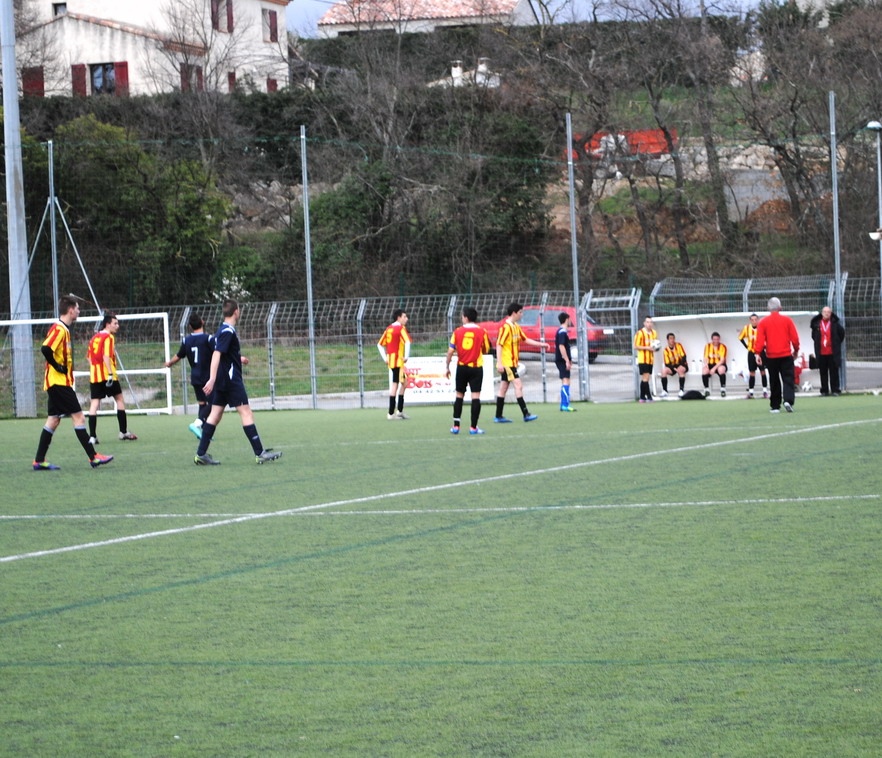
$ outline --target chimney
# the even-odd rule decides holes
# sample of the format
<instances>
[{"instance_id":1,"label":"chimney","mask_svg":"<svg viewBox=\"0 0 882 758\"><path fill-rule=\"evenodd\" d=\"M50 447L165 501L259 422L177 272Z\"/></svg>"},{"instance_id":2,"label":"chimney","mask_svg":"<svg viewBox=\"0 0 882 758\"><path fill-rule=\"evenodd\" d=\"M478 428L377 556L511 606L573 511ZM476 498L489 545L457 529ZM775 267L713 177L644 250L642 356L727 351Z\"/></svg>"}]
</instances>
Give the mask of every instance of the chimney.
<instances>
[{"instance_id":1,"label":"chimney","mask_svg":"<svg viewBox=\"0 0 882 758\"><path fill-rule=\"evenodd\" d=\"M463 77L462 60L455 60L451 62L451 72L452 86L459 87L463 85Z\"/></svg>"},{"instance_id":2,"label":"chimney","mask_svg":"<svg viewBox=\"0 0 882 758\"><path fill-rule=\"evenodd\" d=\"M490 78L489 61L490 59L486 57L478 58L477 68L475 76L475 84L482 86L488 85Z\"/></svg>"}]
</instances>

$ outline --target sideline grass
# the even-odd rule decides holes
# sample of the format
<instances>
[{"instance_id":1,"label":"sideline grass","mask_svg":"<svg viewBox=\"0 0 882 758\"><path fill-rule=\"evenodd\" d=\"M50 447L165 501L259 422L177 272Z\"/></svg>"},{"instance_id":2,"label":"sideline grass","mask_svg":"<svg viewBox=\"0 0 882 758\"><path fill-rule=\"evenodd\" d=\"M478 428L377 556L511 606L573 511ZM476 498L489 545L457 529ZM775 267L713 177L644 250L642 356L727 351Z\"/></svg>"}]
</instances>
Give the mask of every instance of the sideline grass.
<instances>
[{"instance_id":1,"label":"sideline grass","mask_svg":"<svg viewBox=\"0 0 882 758\"><path fill-rule=\"evenodd\" d=\"M771 416L762 401L580 405L576 415L537 405L538 422L494 426L485 408L486 437L449 436L449 408L411 408L408 422L386 422L384 410L259 413L256 422L267 445L285 450L280 462L257 467L235 417L225 418L211 451L224 465L208 469L192 465L195 442L182 417L133 417L137 443L115 442L110 417L99 421L100 451L118 456L111 465L92 471L65 420L50 451L61 472L30 472L40 421L3 421L4 504L0 510L0 755L181 756L213 755L564 756L602 755L875 756L882 738L878 706L882 681L882 476L879 465L882 401L871 396L800 400L796 413ZM157 536L10 561L3 558L148 534Z\"/></svg>"}]
</instances>

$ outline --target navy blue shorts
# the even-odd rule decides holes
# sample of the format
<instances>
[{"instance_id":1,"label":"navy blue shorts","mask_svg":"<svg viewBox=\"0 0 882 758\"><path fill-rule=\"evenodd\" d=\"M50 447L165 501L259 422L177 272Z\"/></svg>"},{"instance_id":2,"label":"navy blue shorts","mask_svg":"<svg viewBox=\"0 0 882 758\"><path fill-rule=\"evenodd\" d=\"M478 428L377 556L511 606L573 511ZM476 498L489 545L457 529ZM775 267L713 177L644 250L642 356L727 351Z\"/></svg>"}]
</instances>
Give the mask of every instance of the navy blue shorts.
<instances>
[{"instance_id":1,"label":"navy blue shorts","mask_svg":"<svg viewBox=\"0 0 882 758\"><path fill-rule=\"evenodd\" d=\"M208 402L208 398L205 393L202 385L192 384L195 397L198 403L203 403Z\"/></svg>"},{"instance_id":2,"label":"navy blue shorts","mask_svg":"<svg viewBox=\"0 0 882 758\"><path fill-rule=\"evenodd\" d=\"M212 393L210 402L214 406L230 407L235 408L249 404L247 393L243 384L228 384L222 388L215 388Z\"/></svg>"},{"instance_id":3,"label":"navy blue shorts","mask_svg":"<svg viewBox=\"0 0 882 758\"><path fill-rule=\"evenodd\" d=\"M558 370L560 379L569 379L571 376L571 370L567 368L566 363L556 361L555 364Z\"/></svg>"}]
</instances>

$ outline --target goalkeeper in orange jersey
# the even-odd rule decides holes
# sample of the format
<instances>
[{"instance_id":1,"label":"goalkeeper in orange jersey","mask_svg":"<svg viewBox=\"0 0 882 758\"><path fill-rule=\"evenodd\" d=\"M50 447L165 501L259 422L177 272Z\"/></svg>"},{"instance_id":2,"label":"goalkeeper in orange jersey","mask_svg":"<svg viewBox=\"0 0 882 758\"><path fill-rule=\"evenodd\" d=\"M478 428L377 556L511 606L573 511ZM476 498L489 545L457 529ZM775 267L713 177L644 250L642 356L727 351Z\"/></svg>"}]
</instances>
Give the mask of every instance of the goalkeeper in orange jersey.
<instances>
[{"instance_id":1,"label":"goalkeeper in orange jersey","mask_svg":"<svg viewBox=\"0 0 882 758\"><path fill-rule=\"evenodd\" d=\"M391 379L388 412L387 419L392 420L402 420L410 418L404 412L404 393L407 384L405 366L410 354L411 338L406 328L408 317L405 311L397 308L392 315L393 323L387 327L377 344L380 355L386 363L391 373Z\"/></svg>"},{"instance_id":2,"label":"goalkeeper in orange jersey","mask_svg":"<svg viewBox=\"0 0 882 758\"><path fill-rule=\"evenodd\" d=\"M112 397L116 404L120 440L136 440L137 436L128 431L124 399L116 368L115 336L119 330L119 320L115 314L105 312L99 325L99 330L90 341L88 349L88 358L90 366L90 391L89 428L90 442L94 445L98 445L97 430L97 415L101 400L107 397Z\"/></svg>"}]
</instances>

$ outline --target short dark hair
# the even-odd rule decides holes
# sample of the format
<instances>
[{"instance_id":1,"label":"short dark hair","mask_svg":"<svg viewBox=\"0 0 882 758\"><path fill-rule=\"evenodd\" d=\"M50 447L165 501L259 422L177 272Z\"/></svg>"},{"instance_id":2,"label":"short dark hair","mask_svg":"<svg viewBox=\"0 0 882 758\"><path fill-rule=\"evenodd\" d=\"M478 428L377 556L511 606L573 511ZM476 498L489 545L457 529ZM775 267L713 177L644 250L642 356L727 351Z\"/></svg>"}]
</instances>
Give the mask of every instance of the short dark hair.
<instances>
[{"instance_id":1,"label":"short dark hair","mask_svg":"<svg viewBox=\"0 0 882 758\"><path fill-rule=\"evenodd\" d=\"M194 331L203 327L204 325L204 321L201 316L196 312L192 312L189 318L189 324L190 328Z\"/></svg>"},{"instance_id":2,"label":"short dark hair","mask_svg":"<svg viewBox=\"0 0 882 758\"><path fill-rule=\"evenodd\" d=\"M558 317L558 319L561 325L565 324L568 319L570 318L569 314L565 312L561 312Z\"/></svg>"},{"instance_id":3,"label":"short dark hair","mask_svg":"<svg viewBox=\"0 0 882 758\"><path fill-rule=\"evenodd\" d=\"M716 337L720 337L720 335L718 332L714 331L711 335L711 338Z\"/></svg>"},{"instance_id":4,"label":"short dark hair","mask_svg":"<svg viewBox=\"0 0 882 758\"><path fill-rule=\"evenodd\" d=\"M59 314L62 315L66 314L71 309L79 304L79 300L71 295L66 295L60 297L58 305Z\"/></svg>"},{"instance_id":5,"label":"short dark hair","mask_svg":"<svg viewBox=\"0 0 882 758\"><path fill-rule=\"evenodd\" d=\"M228 318L232 316L239 307L239 303L234 299L229 299L224 300L222 308L223 317Z\"/></svg>"},{"instance_id":6,"label":"short dark hair","mask_svg":"<svg viewBox=\"0 0 882 758\"><path fill-rule=\"evenodd\" d=\"M478 316L477 309L471 306L467 306L462 309L462 315L466 318L471 322L477 322Z\"/></svg>"},{"instance_id":7,"label":"short dark hair","mask_svg":"<svg viewBox=\"0 0 882 758\"><path fill-rule=\"evenodd\" d=\"M668 333L666 336L666 338L669 338L674 337L675 339L675 334L673 333Z\"/></svg>"},{"instance_id":8,"label":"short dark hair","mask_svg":"<svg viewBox=\"0 0 882 758\"><path fill-rule=\"evenodd\" d=\"M114 320L118 318L116 314L111 312L105 311L99 324L99 329L103 329L110 323Z\"/></svg>"},{"instance_id":9,"label":"short dark hair","mask_svg":"<svg viewBox=\"0 0 882 758\"><path fill-rule=\"evenodd\" d=\"M397 321L400 317L406 313L406 311L402 309L399 308L394 310L392 316L392 321Z\"/></svg>"},{"instance_id":10,"label":"short dark hair","mask_svg":"<svg viewBox=\"0 0 882 758\"><path fill-rule=\"evenodd\" d=\"M758 314L754 313L751 313L750 316L750 318L754 318L754 317L758 318Z\"/></svg>"},{"instance_id":11,"label":"short dark hair","mask_svg":"<svg viewBox=\"0 0 882 758\"><path fill-rule=\"evenodd\" d=\"M516 302L512 302L507 306L506 315L510 316L514 313L522 310L524 306L520 303Z\"/></svg>"}]
</instances>

